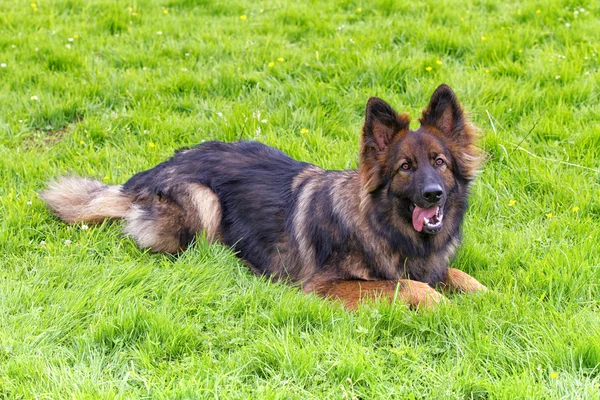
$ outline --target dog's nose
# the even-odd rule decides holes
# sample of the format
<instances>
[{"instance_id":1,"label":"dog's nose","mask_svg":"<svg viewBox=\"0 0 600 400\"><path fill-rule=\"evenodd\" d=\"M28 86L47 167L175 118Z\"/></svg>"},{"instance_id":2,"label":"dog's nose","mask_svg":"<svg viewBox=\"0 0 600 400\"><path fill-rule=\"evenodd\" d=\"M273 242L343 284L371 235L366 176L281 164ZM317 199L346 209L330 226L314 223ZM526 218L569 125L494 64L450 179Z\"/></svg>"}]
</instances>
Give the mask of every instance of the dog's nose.
<instances>
[{"instance_id":1,"label":"dog's nose","mask_svg":"<svg viewBox=\"0 0 600 400\"><path fill-rule=\"evenodd\" d=\"M431 184L426 186L423 190L422 195L425 200L431 203L434 203L440 200L443 195L443 188L438 184Z\"/></svg>"}]
</instances>

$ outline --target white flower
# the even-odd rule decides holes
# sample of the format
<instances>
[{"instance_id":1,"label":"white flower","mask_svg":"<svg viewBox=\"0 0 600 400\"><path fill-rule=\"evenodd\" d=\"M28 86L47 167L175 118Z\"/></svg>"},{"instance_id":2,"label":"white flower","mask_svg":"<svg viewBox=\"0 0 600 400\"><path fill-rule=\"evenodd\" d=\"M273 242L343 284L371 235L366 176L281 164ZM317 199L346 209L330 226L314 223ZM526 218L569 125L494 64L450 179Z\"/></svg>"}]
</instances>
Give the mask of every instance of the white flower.
<instances>
[{"instance_id":1,"label":"white flower","mask_svg":"<svg viewBox=\"0 0 600 400\"><path fill-rule=\"evenodd\" d=\"M85 224L84 224L81 226L81 230L88 230L89 228L89 226Z\"/></svg>"},{"instance_id":2,"label":"white flower","mask_svg":"<svg viewBox=\"0 0 600 400\"><path fill-rule=\"evenodd\" d=\"M5 63L1 63L0 66L0 68L6 68L7 66L7 64Z\"/></svg>"},{"instance_id":3,"label":"white flower","mask_svg":"<svg viewBox=\"0 0 600 400\"><path fill-rule=\"evenodd\" d=\"M32 205L32 201L27 201L26 205L27 204L28 205Z\"/></svg>"},{"instance_id":4,"label":"white flower","mask_svg":"<svg viewBox=\"0 0 600 400\"><path fill-rule=\"evenodd\" d=\"M71 46L70 44L66 44L65 46L68 50L69 48L70 50Z\"/></svg>"},{"instance_id":5,"label":"white flower","mask_svg":"<svg viewBox=\"0 0 600 400\"><path fill-rule=\"evenodd\" d=\"M71 240L67 239L63 241L64 245L68 246L71 245L72 241L71 243Z\"/></svg>"},{"instance_id":6,"label":"white flower","mask_svg":"<svg viewBox=\"0 0 600 400\"><path fill-rule=\"evenodd\" d=\"M39 245L40 247L44 247L46 246L46 242L42 240L43 241L40 241Z\"/></svg>"},{"instance_id":7,"label":"white flower","mask_svg":"<svg viewBox=\"0 0 600 400\"><path fill-rule=\"evenodd\" d=\"M37 95L33 95L29 98L33 101L39 101L39 97Z\"/></svg>"},{"instance_id":8,"label":"white flower","mask_svg":"<svg viewBox=\"0 0 600 400\"><path fill-rule=\"evenodd\" d=\"M181 68L181 71L186 72L188 71L188 69L184 67L185 68Z\"/></svg>"},{"instance_id":9,"label":"white flower","mask_svg":"<svg viewBox=\"0 0 600 400\"><path fill-rule=\"evenodd\" d=\"M74 38L68 38L69 43L70 42L73 42L74 40Z\"/></svg>"},{"instance_id":10,"label":"white flower","mask_svg":"<svg viewBox=\"0 0 600 400\"><path fill-rule=\"evenodd\" d=\"M162 31L157 31L156 34L158 35L162 35Z\"/></svg>"},{"instance_id":11,"label":"white flower","mask_svg":"<svg viewBox=\"0 0 600 400\"><path fill-rule=\"evenodd\" d=\"M560 75L558 75L556 76L555 77L556 80L560 79Z\"/></svg>"},{"instance_id":12,"label":"white flower","mask_svg":"<svg viewBox=\"0 0 600 400\"><path fill-rule=\"evenodd\" d=\"M185 53L185 56L188 57L190 56L190 53Z\"/></svg>"},{"instance_id":13,"label":"white flower","mask_svg":"<svg viewBox=\"0 0 600 400\"><path fill-rule=\"evenodd\" d=\"M565 26L568 28L570 28L571 24L570 26L570 23L566 23Z\"/></svg>"}]
</instances>

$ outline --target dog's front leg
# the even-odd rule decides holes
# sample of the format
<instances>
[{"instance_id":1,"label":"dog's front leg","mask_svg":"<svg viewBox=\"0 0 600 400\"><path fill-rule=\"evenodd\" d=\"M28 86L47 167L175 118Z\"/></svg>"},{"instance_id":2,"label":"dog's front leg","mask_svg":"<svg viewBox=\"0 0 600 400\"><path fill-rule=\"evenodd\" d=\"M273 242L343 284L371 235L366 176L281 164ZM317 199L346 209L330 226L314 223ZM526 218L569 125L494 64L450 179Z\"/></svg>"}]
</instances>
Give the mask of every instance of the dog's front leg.
<instances>
[{"instance_id":1,"label":"dog's front leg","mask_svg":"<svg viewBox=\"0 0 600 400\"><path fill-rule=\"evenodd\" d=\"M457 269L453 268L448 268L447 276L444 282L444 289L451 291L458 291L471 294L476 292L483 291L488 291L487 287L483 285L474 278L466 273Z\"/></svg>"},{"instance_id":2,"label":"dog's front leg","mask_svg":"<svg viewBox=\"0 0 600 400\"><path fill-rule=\"evenodd\" d=\"M406 303L412 308L431 308L437 304L446 300L444 296L425 283L412 280L403 279L396 281L390 281L338 280L325 282L316 286L313 291L322 296L342 301L347 308L352 309L356 309L359 302L369 299L386 298L392 301L397 299Z\"/></svg>"}]
</instances>

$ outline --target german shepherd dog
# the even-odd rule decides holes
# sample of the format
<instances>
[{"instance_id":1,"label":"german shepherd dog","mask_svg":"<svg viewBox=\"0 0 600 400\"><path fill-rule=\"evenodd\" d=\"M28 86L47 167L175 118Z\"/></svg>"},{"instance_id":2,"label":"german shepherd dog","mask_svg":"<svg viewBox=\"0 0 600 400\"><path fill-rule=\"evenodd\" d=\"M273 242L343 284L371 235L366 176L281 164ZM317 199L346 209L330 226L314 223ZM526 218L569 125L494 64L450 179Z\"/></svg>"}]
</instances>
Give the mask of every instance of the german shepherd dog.
<instances>
[{"instance_id":1,"label":"german shepherd dog","mask_svg":"<svg viewBox=\"0 0 600 400\"><path fill-rule=\"evenodd\" d=\"M306 291L341 300L347 307L353 308L364 298L379 297L402 300L413 307L430 306L446 298L433 288L454 291L473 292L487 289L470 275L447 266L459 243L461 224L466 210L469 187L476 174L480 158L476 144L476 130L467 120L450 86L441 85L435 91L416 131L409 130L409 115L396 113L384 100L373 97L368 100L360 149L358 170L329 171L308 163L296 161L280 151L256 142L246 141L231 143L212 141L176 152L173 157L151 169L136 174L123 185L107 186L90 179L68 176L50 184L40 196L58 217L69 223L98 223L107 218L125 218L125 232L141 246L159 252L176 253L186 248L198 234L204 234L209 241L219 241L231 247L255 273L292 281Z\"/></svg>"}]
</instances>

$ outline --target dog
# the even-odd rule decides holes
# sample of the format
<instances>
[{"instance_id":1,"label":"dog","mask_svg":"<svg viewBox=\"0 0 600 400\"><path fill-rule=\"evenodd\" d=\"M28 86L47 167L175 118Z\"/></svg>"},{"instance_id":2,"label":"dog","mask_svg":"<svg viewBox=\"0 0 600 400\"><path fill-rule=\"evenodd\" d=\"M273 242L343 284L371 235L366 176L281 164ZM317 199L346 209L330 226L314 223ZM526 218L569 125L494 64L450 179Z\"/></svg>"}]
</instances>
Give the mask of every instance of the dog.
<instances>
[{"instance_id":1,"label":"dog","mask_svg":"<svg viewBox=\"0 0 600 400\"><path fill-rule=\"evenodd\" d=\"M408 114L399 114L383 100L373 97L368 100L360 147L358 170L327 171L309 163L297 161L278 150L253 141L230 143L211 141L178 151L170 159L132 177L122 185L108 186L91 179L67 176L51 183L41 196L53 213L67 223L98 223L108 218L125 219L125 232L141 247L158 252L176 253L182 251L201 233L210 242L219 241L230 247L257 274L293 282L305 291L340 300L350 309L365 299L377 297L403 301L412 307L429 307L446 299L437 289L466 292L486 291L486 287L467 274L448 266L458 246L471 183L477 174L481 157L476 144L477 130L467 119L452 89L444 84L436 88L416 130L410 130Z\"/></svg>"}]
</instances>

